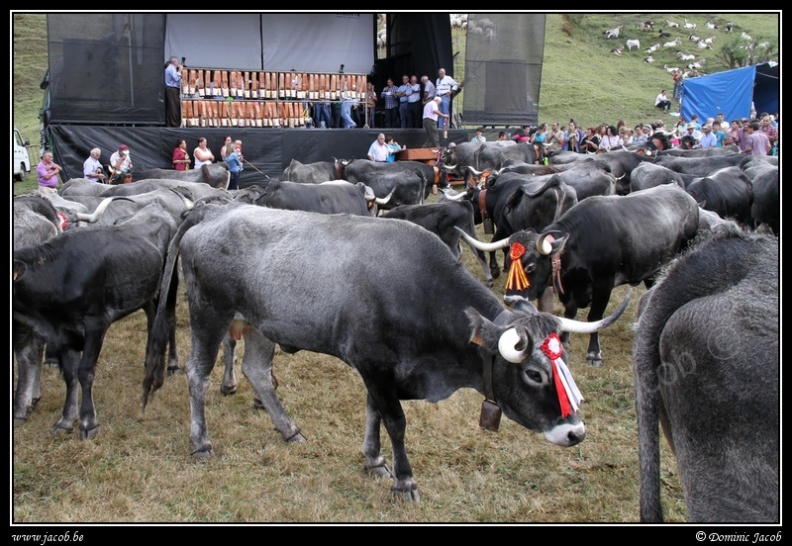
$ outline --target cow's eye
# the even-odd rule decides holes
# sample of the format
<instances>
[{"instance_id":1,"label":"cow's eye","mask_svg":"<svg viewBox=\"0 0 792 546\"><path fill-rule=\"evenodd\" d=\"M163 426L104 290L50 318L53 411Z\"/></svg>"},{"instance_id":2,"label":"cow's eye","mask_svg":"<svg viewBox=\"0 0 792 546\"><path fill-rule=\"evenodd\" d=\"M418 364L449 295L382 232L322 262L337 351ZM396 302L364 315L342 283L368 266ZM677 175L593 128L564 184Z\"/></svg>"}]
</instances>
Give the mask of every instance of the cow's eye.
<instances>
[{"instance_id":1,"label":"cow's eye","mask_svg":"<svg viewBox=\"0 0 792 546\"><path fill-rule=\"evenodd\" d=\"M544 381L541 373L536 370L530 369L525 371L527 378L532 382L540 384Z\"/></svg>"},{"instance_id":2,"label":"cow's eye","mask_svg":"<svg viewBox=\"0 0 792 546\"><path fill-rule=\"evenodd\" d=\"M530 262L532 263L527 264L524 269L525 269L526 273L532 273L536 269L536 265L534 262Z\"/></svg>"}]
</instances>

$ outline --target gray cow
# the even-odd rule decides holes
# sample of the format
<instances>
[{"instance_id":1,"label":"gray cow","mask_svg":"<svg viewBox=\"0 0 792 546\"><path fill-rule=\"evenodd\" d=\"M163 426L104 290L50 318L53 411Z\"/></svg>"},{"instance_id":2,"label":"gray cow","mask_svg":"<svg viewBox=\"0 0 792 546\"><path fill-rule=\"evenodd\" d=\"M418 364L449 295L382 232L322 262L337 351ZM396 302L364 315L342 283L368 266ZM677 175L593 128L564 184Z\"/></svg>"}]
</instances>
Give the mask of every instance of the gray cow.
<instances>
[{"instance_id":1,"label":"gray cow","mask_svg":"<svg viewBox=\"0 0 792 546\"><path fill-rule=\"evenodd\" d=\"M732 222L725 222L711 231L711 239L705 239L670 265L663 279L642 297L633 346L640 467L640 513L642 522L660 522L663 518L660 496L659 422L675 454L690 522L779 522L780 451L779 344L779 243L775 237L746 234Z\"/></svg>"},{"instance_id":2,"label":"gray cow","mask_svg":"<svg viewBox=\"0 0 792 546\"><path fill-rule=\"evenodd\" d=\"M495 429L500 409L512 420L532 430L543 432L546 439L559 446L572 446L584 440L585 430L579 411L580 393L575 387L556 389L557 373L566 374L558 331L590 331L607 325L622 312L592 325L540 313L520 297L510 310L460 263L437 236L414 224L400 220L279 210L235 203L227 206L199 206L186 217L173 239L164 275L170 275L178 259L182 262L189 303L193 345L186 365L191 397L191 438L194 456L207 457L213 452L204 415L206 386L224 336L239 312L257 331L286 351L308 350L337 357L358 371L367 390L367 418L363 447L364 469L378 476L390 475L381 453L380 428L383 424L391 441L393 458L393 492L415 502L420 498L405 446L406 419L400 401L408 399L441 401L462 387L475 389L486 396L486 425ZM279 406L267 405L273 397L271 348L264 355L244 360L243 371L285 439L299 433ZM147 375L144 385L144 408L150 394L163 383L167 334L160 305L146 359ZM163 283L162 301L166 300L167 283Z\"/></svg>"}]
</instances>

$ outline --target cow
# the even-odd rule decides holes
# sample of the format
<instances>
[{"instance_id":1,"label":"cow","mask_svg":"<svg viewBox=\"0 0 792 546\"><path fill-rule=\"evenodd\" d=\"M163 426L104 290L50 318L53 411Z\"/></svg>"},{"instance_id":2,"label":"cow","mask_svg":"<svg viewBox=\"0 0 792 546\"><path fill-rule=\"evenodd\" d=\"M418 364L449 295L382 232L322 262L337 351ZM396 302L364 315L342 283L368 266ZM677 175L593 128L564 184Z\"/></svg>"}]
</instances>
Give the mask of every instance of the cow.
<instances>
[{"instance_id":1,"label":"cow","mask_svg":"<svg viewBox=\"0 0 792 546\"><path fill-rule=\"evenodd\" d=\"M52 428L57 432L70 432L79 413L80 439L92 439L97 435L99 426L92 394L94 376L104 337L112 323L140 309L144 309L152 321L154 316L168 241L176 229L176 224L159 203L153 203L125 222L110 226L69 230L38 245L15 249L13 255L13 301L14 349L27 342L15 333L32 331L58 356L67 390L62 416ZM173 340L175 319L175 287L165 308L168 338ZM170 367L174 364L175 347L170 343ZM79 388L82 392L82 402L78 409ZM167 282L178 282L175 276Z\"/></svg>"},{"instance_id":2,"label":"cow","mask_svg":"<svg viewBox=\"0 0 792 546\"><path fill-rule=\"evenodd\" d=\"M342 179L343 169L342 165L334 157L334 161L322 161L304 164L292 158L290 163L284 170L282 174L281 180L303 183L320 183L332 180Z\"/></svg>"},{"instance_id":3,"label":"cow","mask_svg":"<svg viewBox=\"0 0 792 546\"><path fill-rule=\"evenodd\" d=\"M292 210L300 210L325 214L377 215L377 205L387 205L388 198L376 198L372 190L360 182L354 184L341 180L329 181L319 184L310 184L272 179L265 185L252 185L238 192L233 198L241 202L273 208Z\"/></svg>"},{"instance_id":4,"label":"cow","mask_svg":"<svg viewBox=\"0 0 792 546\"><path fill-rule=\"evenodd\" d=\"M206 164L196 169L182 171L154 168L134 172L135 179L141 180L146 179L167 179L206 184L214 188L218 188L227 189L230 181L230 172L225 162Z\"/></svg>"},{"instance_id":5,"label":"cow","mask_svg":"<svg viewBox=\"0 0 792 546\"><path fill-rule=\"evenodd\" d=\"M655 164L666 167L678 173L693 174L700 176L708 176L710 173L722 168L741 165L739 164L747 159L742 154L727 154L725 155L720 155L700 157L678 157L671 155L658 155L655 160Z\"/></svg>"},{"instance_id":6,"label":"cow","mask_svg":"<svg viewBox=\"0 0 792 546\"><path fill-rule=\"evenodd\" d=\"M412 205L402 205L389 210L382 216L386 218L406 220L416 224L439 236L457 258L461 258L460 234L454 227L458 227L472 238L476 238L473 203L466 200L444 200L435 204ZM491 288L494 284L494 280L489 270L484 252L471 246L481 267L486 284Z\"/></svg>"},{"instance_id":7,"label":"cow","mask_svg":"<svg viewBox=\"0 0 792 546\"><path fill-rule=\"evenodd\" d=\"M685 181L681 175L665 167L647 161L639 164L631 171L630 193L657 186L664 184L675 184L684 189L686 186Z\"/></svg>"},{"instance_id":8,"label":"cow","mask_svg":"<svg viewBox=\"0 0 792 546\"><path fill-rule=\"evenodd\" d=\"M683 148L671 148L658 152L657 156L697 157L719 156L728 155L739 154L739 148L735 145L725 145L727 146L704 148L695 148L691 149Z\"/></svg>"},{"instance_id":9,"label":"cow","mask_svg":"<svg viewBox=\"0 0 792 546\"><path fill-rule=\"evenodd\" d=\"M14 426L24 422L41 398L40 379L44 347L44 339L35 335L32 329L20 326L14 329L13 336L18 378L13 400L13 422ZM15 249L39 244L63 232L63 219L50 201L36 194L16 197L13 201L13 244Z\"/></svg>"},{"instance_id":10,"label":"cow","mask_svg":"<svg viewBox=\"0 0 792 546\"><path fill-rule=\"evenodd\" d=\"M390 190L380 194L371 182L380 175L389 176L395 174L401 174L408 170L412 173L420 172L425 182L422 199L427 199L434 183L441 187L447 187L448 183L440 180L438 167L417 161L378 162L365 159L355 159L353 160L337 160L338 167L343 175L335 177L354 183L361 182L375 189L375 194L379 197L384 197ZM403 204L413 204L411 203L399 203Z\"/></svg>"},{"instance_id":11,"label":"cow","mask_svg":"<svg viewBox=\"0 0 792 546\"><path fill-rule=\"evenodd\" d=\"M578 202L576 191L564 182L559 173L537 177L521 175L513 172L489 178L484 188L469 188L468 193L473 204L475 223L485 223L485 232L493 231L492 243L508 239L510 235L519 230L532 228L539 231L557 219ZM500 274L496 250L490 250L489 268L493 278L498 278ZM504 250L504 272L509 268L508 253Z\"/></svg>"},{"instance_id":12,"label":"cow","mask_svg":"<svg viewBox=\"0 0 792 546\"><path fill-rule=\"evenodd\" d=\"M536 163L537 157L534 146L526 142L519 143L512 141L494 141L496 142L475 143L469 142L451 145L444 151L438 166L443 174L442 179L447 182L449 176L465 180L467 185L472 185L470 168L480 171L498 171L509 160L532 164Z\"/></svg>"},{"instance_id":13,"label":"cow","mask_svg":"<svg viewBox=\"0 0 792 546\"><path fill-rule=\"evenodd\" d=\"M376 197L387 201L380 205L379 210L387 210L402 205L423 204L426 195L428 182L421 169L408 169L403 171L389 172L369 172L357 177L357 182L362 183L371 189Z\"/></svg>"},{"instance_id":14,"label":"cow","mask_svg":"<svg viewBox=\"0 0 792 546\"><path fill-rule=\"evenodd\" d=\"M616 181L616 193L619 195L625 195L629 193L632 170L642 162L651 161L657 161L654 157L625 149L613 150L606 153L598 154L597 160L604 162L609 166L609 171ZM650 143L646 146L654 145Z\"/></svg>"},{"instance_id":15,"label":"cow","mask_svg":"<svg viewBox=\"0 0 792 546\"><path fill-rule=\"evenodd\" d=\"M753 201L751 207L751 215L754 225L758 228L769 228L773 234L780 235L780 199L779 168L763 158L758 157L741 164L741 167L752 184L753 192Z\"/></svg>"},{"instance_id":16,"label":"cow","mask_svg":"<svg viewBox=\"0 0 792 546\"><path fill-rule=\"evenodd\" d=\"M753 200L753 189L751 183L740 168L741 167L728 167L712 172L708 176L696 179L687 186L686 191L705 209L716 213L721 217L725 219L729 218L748 228L754 228L751 212Z\"/></svg>"},{"instance_id":17,"label":"cow","mask_svg":"<svg viewBox=\"0 0 792 546\"><path fill-rule=\"evenodd\" d=\"M238 312L263 336L288 352L307 350L335 356L359 372L365 386L367 414L363 450L365 471L379 476L390 475L380 451L380 424L384 425L391 442L393 458L393 493L413 502L420 500L405 446L406 421L400 399L442 400L464 386L476 389L486 397L482 426L495 430L501 412L522 426L544 433L546 439L560 446L574 446L584 439L585 429L577 406L581 398L577 387L557 388L553 369L564 375L563 349L556 337L561 330L591 330L592 326L542 313L519 297L509 309L465 268L437 236L412 223L399 220L269 209L236 203L232 205L198 207L186 216L172 242L164 275L170 275L178 260L182 263L191 316L192 346L186 367L190 390L192 454L206 459L213 452L205 419L205 390L224 335ZM164 379L165 322L160 304L146 361L146 378L143 384L143 408ZM247 358L245 373L260 401L272 396L271 358ZM617 313L592 327L598 330L616 319Z\"/></svg>"},{"instance_id":18,"label":"cow","mask_svg":"<svg viewBox=\"0 0 792 546\"><path fill-rule=\"evenodd\" d=\"M662 267L687 246L697 233L699 222L697 202L685 191L670 183L622 196L593 197L583 200L541 231L527 230L516 232L507 240L487 245L476 241L468 241L486 252L509 246L519 257L525 276L526 288L516 285L516 291L532 300L542 294L548 286L552 286L565 309L564 316L573 319L580 308L591 307L587 318L592 322L602 318L614 287L625 284L636 285L642 282L649 287ZM601 366L603 362L597 333L592 333L585 359L592 365ZM522 254L514 248L523 248Z\"/></svg>"},{"instance_id":19,"label":"cow","mask_svg":"<svg viewBox=\"0 0 792 546\"><path fill-rule=\"evenodd\" d=\"M728 221L670 264L657 284L642 297L634 330L633 354L640 465L640 517L643 522L662 522L659 423L675 455L690 522L705 523L780 522L780 388L779 243L773 236L750 234Z\"/></svg>"}]
</instances>

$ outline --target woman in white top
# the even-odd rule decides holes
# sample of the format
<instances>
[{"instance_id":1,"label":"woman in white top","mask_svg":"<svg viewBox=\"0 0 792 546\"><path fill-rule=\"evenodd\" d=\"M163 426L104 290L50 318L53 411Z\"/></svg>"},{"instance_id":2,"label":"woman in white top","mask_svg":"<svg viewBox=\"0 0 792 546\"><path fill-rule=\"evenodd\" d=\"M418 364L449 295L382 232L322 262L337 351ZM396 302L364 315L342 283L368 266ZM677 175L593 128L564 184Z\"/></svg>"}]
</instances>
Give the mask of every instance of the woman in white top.
<instances>
[{"instance_id":1,"label":"woman in white top","mask_svg":"<svg viewBox=\"0 0 792 546\"><path fill-rule=\"evenodd\" d=\"M619 135L615 127L616 126L611 125L607 127L605 136L602 137L599 148L606 151L614 150L622 147L622 140Z\"/></svg>"},{"instance_id":2,"label":"woman in white top","mask_svg":"<svg viewBox=\"0 0 792 546\"><path fill-rule=\"evenodd\" d=\"M206 138L202 137L198 141L198 147L195 148L193 156L195 159L195 167L196 169L200 167L204 164L210 164L216 159L212 153L207 147L207 143Z\"/></svg>"}]
</instances>

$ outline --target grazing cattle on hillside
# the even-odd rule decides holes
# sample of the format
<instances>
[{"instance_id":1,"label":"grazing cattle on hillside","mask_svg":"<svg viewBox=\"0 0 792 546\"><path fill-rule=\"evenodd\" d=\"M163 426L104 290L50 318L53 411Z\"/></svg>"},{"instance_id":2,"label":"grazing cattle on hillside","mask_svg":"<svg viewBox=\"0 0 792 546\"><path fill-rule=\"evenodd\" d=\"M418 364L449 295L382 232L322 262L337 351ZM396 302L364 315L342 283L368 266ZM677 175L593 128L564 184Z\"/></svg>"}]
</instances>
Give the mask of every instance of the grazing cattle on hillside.
<instances>
[{"instance_id":1,"label":"grazing cattle on hillside","mask_svg":"<svg viewBox=\"0 0 792 546\"><path fill-rule=\"evenodd\" d=\"M303 183L313 183L318 184L326 181L342 179L343 170L341 163L336 160L332 161L323 161L304 164L294 159L292 159L289 165L284 169L281 179L285 181L289 181Z\"/></svg>"},{"instance_id":2,"label":"grazing cattle on hillside","mask_svg":"<svg viewBox=\"0 0 792 546\"><path fill-rule=\"evenodd\" d=\"M539 233L532 230L516 232L508 240L488 245L470 242L485 251L510 246L513 253L518 242L523 250L520 258L527 281L527 288L516 290L531 299L541 295L548 286L554 287L568 318L574 318L580 308L590 307L589 320L596 321L602 318L614 287L625 284L636 285L643 282L649 286L661 268L686 246L698 231L698 206L691 196L675 185L668 184L621 196L591 197L580 202ZM586 359L594 366L602 365L599 336L594 332L590 338Z\"/></svg>"},{"instance_id":3,"label":"grazing cattle on hillside","mask_svg":"<svg viewBox=\"0 0 792 546\"><path fill-rule=\"evenodd\" d=\"M287 352L306 350L335 356L358 371L366 388L366 427L363 445L364 470L379 476L390 474L381 453L380 426L384 425L393 448L393 492L415 501L420 499L405 445L406 421L400 399L443 400L462 387L474 388L486 396L483 426L496 430L500 410L518 424L544 433L547 440L564 447L578 444L586 434L578 409L581 396L563 362L563 349L556 337L559 330L577 330L586 324L539 313L520 297L510 310L489 289L471 275L437 236L410 222L380 218L313 214L300 211L266 210L250 205L233 204L221 207L210 205L196 208L185 219L173 240L164 275L174 272L177 259L182 263L191 317L192 347L186 367L190 389L191 424L190 433L194 457L207 457L213 452L205 418L205 390L222 340L237 312L256 330ZM154 326L155 337L147 354L143 403L164 380L164 322L161 305ZM258 398L266 404L272 395L271 358L245 358L244 370ZM601 329L612 318L588 328ZM279 406L266 408L271 413L284 410ZM285 440L291 432L278 427Z\"/></svg>"},{"instance_id":4,"label":"grazing cattle on hillside","mask_svg":"<svg viewBox=\"0 0 792 546\"><path fill-rule=\"evenodd\" d=\"M439 236L442 241L449 247L457 259L461 258L460 233L454 227L458 227L472 238L476 238L474 215L474 208L471 202L463 200L456 201L444 200L444 201L432 204L414 205L401 205L390 210L382 216L386 218L407 220L418 225ZM486 284L491 288L494 284L494 280L488 268L486 258L483 252L470 246L482 268Z\"/></svg>"},{"instance_id":5,"label":"grazing cattle on hillside","mask_svg":"<svg viewBox=\"0 0 792 546\"><path fill-rule=\"evenodd\" d=\"M780 444L779 243L775 237L749 234L727 222L705 240L671 264L661 280L642 297L633 345L633 352L640 463L640 517L643 522L662 522L659 423L675 455L690 522L708 523L780 522Z\"/></svg>"},{"instance_id":6,"label":"grazing cattle on hillside","mask_svg":"<svg viewBox=\"0 0 792 546\"><path fill-rule=\"evenodd\" d=\"M79 407L80 435L83 440L95 437L99 427L92 395L92 391L97 362L105 335L112 323L142 308L147 311L150 326L153 319L168 242L177 225L158 203L153 203L125 222L110 226L69 230L38 245L15 249L13 256L13 316L15 349L26 341L15 334L29 329L47 344L48 350L58 356L67 390L62 417L54 426L54 431L71 431L78 416L78 397L82 391L82 401ZM165 335L170 339L170 367L178 367L174 344L175 288L165 309L168 328Z\"/></svg>"},{"instance_id":7,"label":"grazing cattle on hillside","mask_svg":"<svg viewBox=\"0 0 792 546\"><path fill-rule=\"evenodd\" d=\"M203 165L196 169L192 169L184 171L180 171L169 169L148 169L135 172L134 177L137 180L152 179L167 179L206 184L214 188L218 188L227 189L230 181L230 172L225 162L220 162Z\"/></svg>"},{"instance_id":8,"label":"grazing cattle on hillside","mask_svg":"<svg viewBox=\"0 0 792 546\"><path fill-rule=\"evenodd\" d=\"M343 180L329 181L319 184L309 184L272 179L265 185L253 185L238 192L235 199L241 202L272 208L291 210L300 210L325 214L377 215L377 205L385 205L388 201L387 197L383 199L376 198L372 190L360 182L353 184Z\"/></svg>"}]
</instances>

